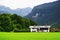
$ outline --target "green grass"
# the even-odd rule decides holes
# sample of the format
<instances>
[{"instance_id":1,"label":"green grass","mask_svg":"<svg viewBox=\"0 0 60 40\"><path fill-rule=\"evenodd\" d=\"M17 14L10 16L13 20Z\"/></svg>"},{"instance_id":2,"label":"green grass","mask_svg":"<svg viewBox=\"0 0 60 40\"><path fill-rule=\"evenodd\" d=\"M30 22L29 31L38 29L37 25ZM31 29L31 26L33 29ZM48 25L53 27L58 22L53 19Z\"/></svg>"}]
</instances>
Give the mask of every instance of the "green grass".
<instances>
[{"instance_id":1,"label":"green grass","mask_svg":"<svg viewBox=\"0 0 60 40\"><path fill-rule=\"evenodd\" d=\"M42 33L38 32L40 33L36 32L32 32L34 33L29 32L23 33L24 32L20 33L15 33L11 32L13 33L9 32L0 32L0 40L60 40L60 33Z\"/></svg>"}]
</instances>

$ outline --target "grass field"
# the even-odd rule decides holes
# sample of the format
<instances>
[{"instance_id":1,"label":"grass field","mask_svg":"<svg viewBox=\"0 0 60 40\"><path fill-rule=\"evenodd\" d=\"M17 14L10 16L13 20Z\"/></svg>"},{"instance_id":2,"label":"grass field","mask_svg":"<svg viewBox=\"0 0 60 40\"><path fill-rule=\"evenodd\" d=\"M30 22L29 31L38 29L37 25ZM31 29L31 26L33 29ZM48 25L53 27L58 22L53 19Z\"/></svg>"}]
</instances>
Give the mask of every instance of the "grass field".
<instances>
[{"instance_id":1,"label":"grass field","mask_svg":"<svg viewBox=\"0 0 60 40\"><path fill-rule=\"evenodd\" d=\"M22 33L24 32L20 33L16 33L4 32L0 32L0 40L60 40L60 33L42 33L38 32L40 33L35 32L31 33L30 32Z\"/></svg>"}]
</instances>

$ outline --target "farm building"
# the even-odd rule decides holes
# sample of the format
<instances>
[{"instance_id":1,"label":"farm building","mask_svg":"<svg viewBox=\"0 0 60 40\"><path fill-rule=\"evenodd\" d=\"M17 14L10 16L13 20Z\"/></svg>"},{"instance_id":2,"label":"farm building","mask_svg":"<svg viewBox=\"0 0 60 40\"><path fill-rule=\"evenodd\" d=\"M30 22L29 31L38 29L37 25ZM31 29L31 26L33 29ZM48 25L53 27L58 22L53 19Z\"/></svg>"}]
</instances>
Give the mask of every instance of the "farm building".
<instances>
[{"instance_id":1,"label":"farm building","mask_svg":"<svg viewBox=\"0 0 60 40\"><path fill-rule=\"evenodd\" d=\"M31 32L49 32L50 31L50 27L52 26L29 26Z\"/></svg>"}]
</instances>

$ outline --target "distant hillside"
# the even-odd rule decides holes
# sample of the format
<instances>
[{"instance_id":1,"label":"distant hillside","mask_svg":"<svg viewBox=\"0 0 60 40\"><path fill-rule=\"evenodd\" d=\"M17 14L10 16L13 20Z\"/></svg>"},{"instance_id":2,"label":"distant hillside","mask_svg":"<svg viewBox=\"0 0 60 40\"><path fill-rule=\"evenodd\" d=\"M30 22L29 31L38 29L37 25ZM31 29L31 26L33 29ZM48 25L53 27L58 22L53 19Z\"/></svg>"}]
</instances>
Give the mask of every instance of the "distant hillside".
<instances>
[{"instance_id":1,"label":"distant hillside","mask_svg":"<svg viewBox=\"0 0 60 40\"><path fill-rule=\"evenodd\" d=\"M32 19L30 20L33 20L37 22L37 23L42 25L49 24L49 25L52 24L60 24L60 1L54 1L56 2L47 3L40 5L34 7L30 14L25 17Z\"/></svg>"},{"instance_id":2,"label":"distant hillside","mask_svg":"<svg viewBox=\"0 0 60 40\"><path fill-rule=\"evenodd\" d=\"M15 10L8 8L10 7L0 6L0 13L7 13L16 14L21 16L25 16L29 14L27 13L30 13L32 9L28 7L27 8L19 9L21 8L13 9Z\"/></svg>"}]
</instances>

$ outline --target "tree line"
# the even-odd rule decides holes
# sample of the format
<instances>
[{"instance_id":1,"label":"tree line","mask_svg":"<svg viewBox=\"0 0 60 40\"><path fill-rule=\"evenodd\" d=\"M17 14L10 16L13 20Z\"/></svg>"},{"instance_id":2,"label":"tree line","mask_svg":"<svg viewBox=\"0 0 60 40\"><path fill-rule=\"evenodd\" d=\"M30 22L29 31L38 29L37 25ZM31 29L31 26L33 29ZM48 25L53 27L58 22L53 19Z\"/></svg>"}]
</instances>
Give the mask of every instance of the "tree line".
<instances>
[{"instance_id":1,"label":"tree line","mask_svg":"<svg viewBox=\"0 0 60 40\"><path fill-rule=\"evenodd\" d=\"M29 19L25 18L24 18L16 14L12 14L4 13L5 14L0 14L0 31L5 32L20 32L21 31L22 32L29 31L29 26L32 25L38 25L33 21Z\"/></svg>"},{"instance_id":2,"label":"tree line","mask_svg":"<svg viewBox=\"0 0 60 40\"><path fill-rule=\"evenodd\" d=\"M29 26L38 25L38 24L31 20L27 18L24 18L16 14L2 13L4 14L0 14L0 32L29 32ZM55 24L51 24L51 26L50 31L53 32L60 32L60 23L53 23Z\"/></svg>"}]
</instances>

